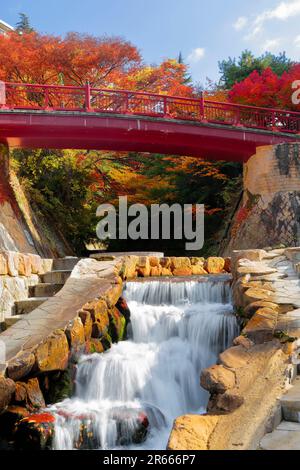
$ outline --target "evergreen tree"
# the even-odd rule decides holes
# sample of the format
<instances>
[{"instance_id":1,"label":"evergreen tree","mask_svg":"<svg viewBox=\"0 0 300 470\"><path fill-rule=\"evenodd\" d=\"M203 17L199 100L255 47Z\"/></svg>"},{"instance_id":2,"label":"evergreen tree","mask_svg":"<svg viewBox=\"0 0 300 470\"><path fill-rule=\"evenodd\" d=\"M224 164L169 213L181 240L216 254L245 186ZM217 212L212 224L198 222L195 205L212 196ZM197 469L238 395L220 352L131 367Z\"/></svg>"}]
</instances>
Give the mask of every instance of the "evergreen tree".
<instances>
[{"instance_id":1,"label":"evergreen tree","mask_svg":"<svg viewBox=\"0 0 300 470\"><path fill-rule=\"evenodd\" d=\"M184 77L183 85L190 85L192 82L192 77L187 72ZM177 61L180 65L185 65L182 53L180 50Z\"/></svg>"},{"instance_id":2,"label":"evergreen tree","mask_svg":"<svg viewBox=\"0 0 300 470\"><path fill-rule=\"evenodd\" d=\"M280 77L285 71L289 71L293 64L291 60L287 58L285 52L281 53L277 56L269 52L268 52L256 58L250 50L244 50L238 60L229 56L228 60L219 61L219 69L221 76L220 85L226 89L231 89L235 84L240 82L247 78L252 72L256 71L260 73L264 70L269 67Z\"/></svg>"},{"instance_id":3,"label":"evergreen tree","mask_svg":"<svg viewBox=\"0 0 300 470\"><path fill-rule=\"evenodd\" d=\"M35 30L31 27L29 17L24 13L19 13L19 20L17 24L16 25L16 30L19 32L24 33L29 33L34 31Z\"/></svg>"}]
</instances>

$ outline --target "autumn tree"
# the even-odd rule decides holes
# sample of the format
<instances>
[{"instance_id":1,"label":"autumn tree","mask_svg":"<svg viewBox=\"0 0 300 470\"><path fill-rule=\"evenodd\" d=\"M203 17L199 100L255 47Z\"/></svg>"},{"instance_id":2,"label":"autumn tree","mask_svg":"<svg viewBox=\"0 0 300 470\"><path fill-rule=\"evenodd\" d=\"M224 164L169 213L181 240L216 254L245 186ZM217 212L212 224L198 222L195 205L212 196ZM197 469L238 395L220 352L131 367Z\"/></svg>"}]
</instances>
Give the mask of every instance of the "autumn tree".
<instances>
[{"instance_id":1,"label":"autumn tree","mask_svg":"<svg viewBox=\"0 0 300 470\"><path fill-rule=\"evenodd\" d=\"M260 74L265 70L269 68L278 76L280 76L285 72L289 71L293 64L291 60L286 56L285 52L281 53L277 56L268 52L256 58L250 50L244 50L238 60L230 57L226 60L219 62L219 69L221 77L220 84L224 89L231 89L236 84L246 79L252 72L256 71Z\"/></svg>"},{"instance_id":2,"label":"autumn tree","mask_svg":"<svg viewBox=\"0 0 300 470\"><path fill-rule=\"evenodd\" d=\"M300 74L300 64L295 64L286 72L279 76L269 68L264 70L260 73L257 71L252 72L246 79L234 85L228 94L229 98L232 102L255 106L289 109L296 111L300 111L300 106L292 103L292 98L293 88L292 86L295 81L299 80Z\"/></svg>"},{"instance_id":3,"label":"autumn tree","mask_svg":"<svg viewBox=\"0 0 300 470\"><path fill-rule=\"evenodd\" d=\"M120 76L124 76L140 65L141 60L138 50L128 42L118 38L96 38L73 33L68 35L64 39L49 35L42 35L35 32L27 32L21 35L13 32L6 37L0 37L0 79L8 81L17 81L21 82L75 85L82 85L89 81L92 86L108 86L120 80Z\"/></svg>"}]
</instances>

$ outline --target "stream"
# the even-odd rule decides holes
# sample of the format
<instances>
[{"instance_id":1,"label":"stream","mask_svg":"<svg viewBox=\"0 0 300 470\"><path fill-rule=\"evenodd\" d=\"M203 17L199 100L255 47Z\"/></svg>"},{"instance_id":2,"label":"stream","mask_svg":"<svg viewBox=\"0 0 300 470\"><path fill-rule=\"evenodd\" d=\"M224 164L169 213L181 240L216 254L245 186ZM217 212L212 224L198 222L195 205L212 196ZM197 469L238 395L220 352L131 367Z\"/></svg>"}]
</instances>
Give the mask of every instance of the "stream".
<instances>
[{"instance_id":1,"label":"stream","mask_svg":"<svg viewBox=\"0 0 300 470\"><path fill-rule=\"evenodd\" d=\"M200 376L201 370L216 363L218 354L227 348L239 333L238 325L232 311L230 288L229 282L210 281L206 282L191 281L169 282L152 281L146 282L128 282L123 293L131 312L131 322L128 327L128 340L113 345L111 349L105 353L82 357L79 363L76 381L76 391L73 397L51 407L56 417L54 449L65 449L81 448L88 449L132 449L165 450L174 418L189 413L204 413L207 405L208 395L200 386Z\"/></svg>"}]
</instances>

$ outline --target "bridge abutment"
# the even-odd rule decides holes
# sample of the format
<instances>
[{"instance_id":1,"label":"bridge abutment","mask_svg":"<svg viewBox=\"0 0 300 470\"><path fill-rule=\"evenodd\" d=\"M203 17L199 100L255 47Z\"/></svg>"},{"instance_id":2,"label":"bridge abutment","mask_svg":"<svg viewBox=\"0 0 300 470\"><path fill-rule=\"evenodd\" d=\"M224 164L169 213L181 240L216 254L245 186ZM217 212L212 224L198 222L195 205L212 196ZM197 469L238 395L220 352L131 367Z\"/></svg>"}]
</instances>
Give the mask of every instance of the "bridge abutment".
<instances>
[{"instance_id":1,"label":"bridge abutment","mask_svg":"<svg viewBox=\"0 0 300 470\"><path fill-rule=\"evenodd\" d=\"M230 228L228 238L224 243L223 253L228 254L233 250L242 249L262 248L276 245L300 246L300 144L294 144L283 144L272 146L259 147L254 155L244 164L243 197Z\"/></svg>"}]
</instances>

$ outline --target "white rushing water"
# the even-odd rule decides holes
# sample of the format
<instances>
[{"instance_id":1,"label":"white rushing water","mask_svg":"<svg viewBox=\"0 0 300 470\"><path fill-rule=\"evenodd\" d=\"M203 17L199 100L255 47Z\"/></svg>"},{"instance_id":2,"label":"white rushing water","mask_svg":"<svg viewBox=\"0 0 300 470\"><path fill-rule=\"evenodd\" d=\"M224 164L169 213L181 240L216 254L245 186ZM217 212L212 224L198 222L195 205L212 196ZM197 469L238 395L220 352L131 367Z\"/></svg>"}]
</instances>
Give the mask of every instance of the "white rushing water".
<instances>
[{"instance_id":1,"label":"white rushing water","mask_svg":"<svg viewBox=\"0 0 300 470\"><path fill-rule=\"evenodd\" d=\"M131 323L129 327L129 340L113 345L111 349L105 353L82 357L78 369L76 383L76 393L74 397L51 407L56 416L55 449L71 449L75 447L93 448L116 449L122 444L127 448L165 450L173 419L187 413L202 413L207 405L208 394L200 387L199 380L201 370L215 363L220 352L227 348L238 333L236 320L232 313L229 284L222 282L152 282L128 282L124 293L131 312ZM141 412L146 413L150 424L148 437L143 444L129 444L130 439L137 430L137 420Z\"/></svg>"}]
</instances>

